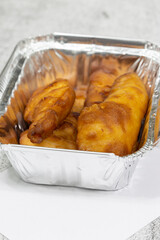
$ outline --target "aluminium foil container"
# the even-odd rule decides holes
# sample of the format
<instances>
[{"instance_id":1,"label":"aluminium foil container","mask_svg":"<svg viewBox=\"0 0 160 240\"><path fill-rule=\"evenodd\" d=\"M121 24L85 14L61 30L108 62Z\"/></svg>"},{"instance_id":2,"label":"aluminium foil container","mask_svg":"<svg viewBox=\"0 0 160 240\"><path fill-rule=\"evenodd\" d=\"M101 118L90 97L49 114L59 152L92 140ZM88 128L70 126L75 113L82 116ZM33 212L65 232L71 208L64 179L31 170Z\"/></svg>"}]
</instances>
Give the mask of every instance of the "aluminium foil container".
<instances>
[{"instance_id":1,"label":"aluminium foil container","mask_svg":"<svg viewBox=\"0 0 160 240\"><path fill-rule=\"evenodd\" d=\"M126 186L129 182L138 161L149 151L153 148L158 141L159 137L160 105L160 74L159 70L160 62L160 52L159 47L149 42L114 39L101 37L74 35L56 33L49 35L27 39L18 43L0 77L0 142L4 142L0 144L0 170L6 168L10 162L14 169L23 180L30 183L67 186L73 186L85 188L105 190L117 190ZM34 90L49 83L57 78L67 78L75 89L78 84L88 84L89 76L95 64L99 64L101 60L110 56L116 58L121 62L125 62L129 64L129 68L136 72L141 78L145 85L149 95L149 101L147 113L143 122L137 143L137 150L128 156L122 157L117 156L111 153L101 153L73 150L57 149L19 145L18 140L20 133L25 130L27 126L23 119L23 113L27 102Z\"/></svg>"},{"instance_id":2,"label":"aluminium foil container","mask_svg":"<svg viewBox=\"0 0 160 240\"><path fill-rule=\"evenodd\" d=\"M160 232L160 217L158 217L158 218L154 220L147 225L131 236L132 237L127 238L127 240L154 240L152 239L157 240L159 240Z\"/></svg>"}]
</instances>

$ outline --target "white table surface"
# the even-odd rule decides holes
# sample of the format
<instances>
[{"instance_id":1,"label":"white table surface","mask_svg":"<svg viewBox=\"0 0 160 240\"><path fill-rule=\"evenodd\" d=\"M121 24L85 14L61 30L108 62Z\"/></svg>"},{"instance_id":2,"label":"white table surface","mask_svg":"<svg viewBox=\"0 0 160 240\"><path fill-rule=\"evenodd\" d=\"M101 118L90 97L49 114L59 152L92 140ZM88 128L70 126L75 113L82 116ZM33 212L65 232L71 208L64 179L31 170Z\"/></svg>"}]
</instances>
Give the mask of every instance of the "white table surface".
<instances>
[{"instance_id":1,"label":"white table surface","mask_svg":"<svg viewBox=\"0 0 160 240\"><path fill-rule=\"evenodd\" d=\"M124 240L145 225L160 215L160 152L156 151L140 161L130 184L128 187L120 191L115 192L95 191L71 188L44 186L33 185L25 183L17 176L12 168L0 173L0 232L11 240L65 240L95 240L99 239L104 240ZM101 35L112 37L143 39L149 40L160 44L160 33L159 29L160 21L159 15L160 9L160 5L159 0L145 0L141 1L135 0L98 0L87 1L63 0L27 0L23 1L19 0L0 0L0 70L2 70L14 47L18 41L26 37L55 32L65 32L86 34Z\"/></svg>"}]
</instances>

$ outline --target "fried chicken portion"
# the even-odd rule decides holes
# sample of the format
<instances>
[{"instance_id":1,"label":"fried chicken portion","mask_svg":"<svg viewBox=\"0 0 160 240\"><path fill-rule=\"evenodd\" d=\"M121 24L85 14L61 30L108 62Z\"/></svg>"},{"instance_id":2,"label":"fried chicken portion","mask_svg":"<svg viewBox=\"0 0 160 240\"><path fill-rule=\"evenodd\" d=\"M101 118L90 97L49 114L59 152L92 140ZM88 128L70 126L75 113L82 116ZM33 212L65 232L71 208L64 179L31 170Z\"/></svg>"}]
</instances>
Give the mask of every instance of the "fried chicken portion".
<instances>
[{"instance_id":1,"label":"fried chicken portion","mask_svg":"<svg viewBox=\"0 0 160 240\"><path fill-rule=\"evenodd\" d=\"M112 73L107 73L102 70L98 70L91 74L89 83L90 82L87 93L87 97L85 102L85 106L90 106L96 103L100 103L104 101L108 95L115 80L117 75L111 74Z\"/></svg>"},{"instance_id":2,"label":"fried chicken portion","mask_svg":"<svg viewBox=\"0 0 160 240\"><path fill-rule=\"evenodd\" d=\"M19 143L23 145L37 146L42 147L56 148L67 149L76 149L76 145L77 127L77 119L70 113L68 117L65 119L60 127L54 130L52 134L46 138L40 143L32 143L28 137L28 130L24 131L21 135L20 138Z\"/></svg>"},{"instance_id":3,"label":"fried chicken portion","mask_svg":"<svg viewBox=\"0 0 160 240\"><path fill-rule=\"evenodd\" d=\"M87 90L88 86L87 85L79 84L78 84L75 90L75 95L76 95L74 104L73 105L71 112L78 117L84 106L86 98Z\"/></svg>"},{"instance_id":4,"label":"fried chicken portion","mask_svg":"<svg viewBox=\"0 0 160 240\"><path fill-rule=\"evenodd\" d=\"M120 156L128 155L128 154L132 153L135 144L137 140L142 120L145 114L147 108L148 100L148 95L144 85L141 80L136 73L129 73L121 76L117 78L111 90L109 95L104 102L87 107L83 109L78 120L78 133L77 140L78 148L82 150L98 152L110 152Z\"/></svg>"},{"instance_id":5,"label":"fried chicken portion","mask_svg":"<svg viewBox=\"0 0 160 240\"><path fill-rule=\"evenodd\" d=\"M67 149L77 149L76 145L77 131L77 118L84 105L86 94L86 89L87 87L83 85L78 85L76 89L75 88L75 92L76 98L75 96L75 101L70 114L64 119L62 124L56 129L51 133L51 135L46 138L40 143L32 143L28 137L28 130L22 133L20 139L20 144L25 145L37 146L44 147L56 148Z\"/></svg>"},{"instance_id":6,"label":"fried chicken portion","mask_svg":"<svg viewBox=\"0 0 160 240\"><path fill-rule=\"evenodd\" d=\"M76 149L77 130L77 120L80 113L84 106L85 99L86 95L86 91L87 87L83 85L78 85L76 89L75 90L75 101L72 108L71 112L63 122L61 126L53 131L53 136L57 137L62 138L67 141L72 141L72 142L75 147L74 149ZM61 148L65 148L63 145Z\"/></svg>"},{"instance_id":7,"label":"fried chicken portion","mask_svg":"<svg viewBox=\"0 0 160 240\"><path fill-rule=\"evenodd\" d=\"M43 140L41 143L32 143L28 137L28 130L24 131L21 135L19 142L20 144L25 145L35 146L44 147L53 148L70 149L76 149L76 145L75 141L71 141L66 139L62 137L54 136L56 135L51 135Z\"/></svg>"},{"instance_id":8,"label":"fried chicken portion","mask_svg":"<svg viewBox=\"0 0 160 240\"><path fill-rule=\"evenodd\" d=\"M129 70L129 65L126 63L120 63L117 59L112 57L107 57L109 58L104 58L98 66L99 67L93 65L91 70L93 71L89 79L89 85L87 93L87 97L86 99L85 106L90 106L96 103L100 103L104 101L107 97L116 78L128 72Z\"/></svg>"},{"instance_id":9,"label":"fried chicken portion","mask_svg":"<svg viewBox=\"0 0 160 240\"><path fill-rule=\"evenodd\" d=\"M32 143L28 137L28 130L27 130L21 134L20 141L19 139L20 144L25 145L37 146L42 147L56 148L67 149L76 149L76 145L77 127L77 119L70 113L68 117L65 119L60 127L54 130L52 134L46 138L40 143Z\"/></svg>"},{"instance_id":10,"label":"fried chicken portion","mask_svg":"<svg viewBox=\"0 0 160 240\"><path fill-rule=\"evenodd\" d=\"M62 138L68 141L72 141L76 143L77 129L77 120L71 112L66 119L65 119L60 127L54 130L52 135L56 137Z\"/></svg>"},{"instance_id":11,"label":"fried chicken portion","mask_svg":"<svg viewBox=\"0 0 160 240\"><path fill-rule=\"evenodd\" d=\"M30 128L29 126L28 136L32 143L40 143L47 137L60 125L70 112L72 108L75 99L75 95L74 91L67 80L63 80L59 79L57 81L36 90L31 97L26 107L24 114L24 118L26 122L31 123Z\"/></svg>"}]
</instances>

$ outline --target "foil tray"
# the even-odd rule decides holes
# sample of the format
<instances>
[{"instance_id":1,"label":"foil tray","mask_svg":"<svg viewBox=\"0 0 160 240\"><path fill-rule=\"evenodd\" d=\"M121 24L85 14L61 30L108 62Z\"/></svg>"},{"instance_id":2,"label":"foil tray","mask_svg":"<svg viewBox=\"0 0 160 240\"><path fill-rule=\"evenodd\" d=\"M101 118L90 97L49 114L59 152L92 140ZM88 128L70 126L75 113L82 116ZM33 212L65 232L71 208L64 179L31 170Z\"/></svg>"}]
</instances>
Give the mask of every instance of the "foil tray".
<instances>
[{"instance_id":1,"label":"foil tray","mask_svg":"<svg viewBox=\"0 0 160 240\"><path fill-rule=\"evenodd\" d=\"M141 229L136 233L127 239L128 240L159 240L160 238L160 217L158 217L158 218L149 223L149 224Z\"/></svg>"},{"instance_id":2,"label":"foil tray","mask_svg":"<svg viewBox=\"0 0 160 240\"><path fill-rule=\"evenodd\" d=\"M9 240L9 239L5 237L5 236L0 233L0 240Z\"/></svg>"},{"instance_id":3,"label":"foil tray","mask_svg":"<svg viewBox=\"0 0 160 240\"><path fill-rule=\"evenodd\" d=\"M143 41L135 41L114 39L90 36L71 35L57 33L48 35L24 40L18 43L0 77L0 142L4 142L0 146L0 171L9 166L9 162L24 181L32 183L41 184L71 186L94 189L109 190L117 190L126 186L129 182L137 163L147 152L151 150L158 141L159 137L160 105L160 74L159 70L160 62L160 52L159 47L151 43ZM145 119L142 125L141 132L138 143L139 147L137 151L125 157L120 157L110 153L83 152L85 151L44 148L18 145L17 142L19 135L26 127L23 117L23 112L27 102L33 91L39 87L47 84L57 78L63 78L68 79L74 88L78 83L87 84L92 67L108 56L112 56L120 61L125 61L130 64L130 68L138 73L145 85L149 95L149 101L148 108Z\"/></svg>"}]
</instances>

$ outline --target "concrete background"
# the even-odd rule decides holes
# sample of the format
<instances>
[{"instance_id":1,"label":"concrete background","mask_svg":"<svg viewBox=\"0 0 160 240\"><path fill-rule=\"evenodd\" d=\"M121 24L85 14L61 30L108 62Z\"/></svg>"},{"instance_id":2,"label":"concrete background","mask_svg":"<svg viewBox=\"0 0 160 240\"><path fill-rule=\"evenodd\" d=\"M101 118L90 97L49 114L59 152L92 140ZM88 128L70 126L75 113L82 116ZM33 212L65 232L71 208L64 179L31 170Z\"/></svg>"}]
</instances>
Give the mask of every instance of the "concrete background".
<instances>
[{"instance_id":1,"label":"concrete background","mask_svg":"<svg viewBox=\"0 0 160 240\"><path fill-rule=\"evenodd\" d=\"M159 15L160 11L160 0L87 0L40 0L0 0L0 71L2 70L14 47L19 40L27 37L57 32L88 34L99 35L111 37L115 37L137 39L145 39L156 43L160 43L160 19Z\"/></svg>"}]
</instances>

